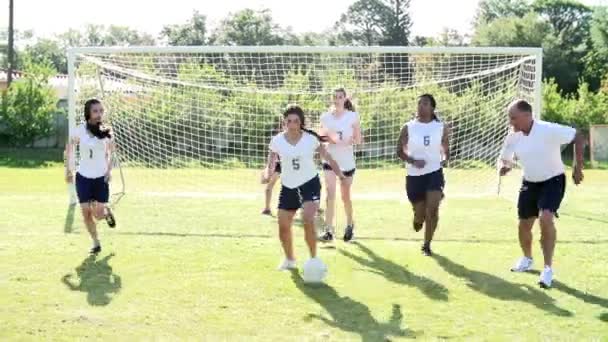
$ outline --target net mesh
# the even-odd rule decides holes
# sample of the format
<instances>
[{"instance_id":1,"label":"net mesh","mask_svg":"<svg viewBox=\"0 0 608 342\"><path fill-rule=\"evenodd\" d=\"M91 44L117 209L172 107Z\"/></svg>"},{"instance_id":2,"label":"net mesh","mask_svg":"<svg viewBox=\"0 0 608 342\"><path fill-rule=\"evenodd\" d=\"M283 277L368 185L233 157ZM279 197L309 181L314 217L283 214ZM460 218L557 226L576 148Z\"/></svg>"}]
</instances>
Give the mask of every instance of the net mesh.
<instances>
[{"instance_id":1,"label":"net mesh","mask_svg":"<svg viewBox=\"0 0 608 342\"><path fill-rule=\"evenodd\" d=\"M74 72L70 76L75 80L76 108L72 113L78 123L82 118L82 105L88 98L95 97L103 101L116 137L119 158L127 192L164 196L233 197L261 197L260 173L266 160L270 138L279 131L282 110L289 104L298 104L306 111L308 128L317 129L320 115L328 110L334 89L344 87L352 98L360 117L364 143L355 147L358 172L353 191L353 198L402 198L404 191L404 166L396 157L396 142L402 126L413 117L419 94L430 93L436 97L438 116L451 127L451 158L446 173L448 194L454 196L476 196L497 193L496 159L509 128L505 109L515 97L534 101L536 67L535 56L527 54L451 53L431 53L422 51L353 53L336 50L329 52L172 52L170 48L153 52L140 52L127 48L110 52L94 51L76 53Z\"/></svg>"}]
</instances>

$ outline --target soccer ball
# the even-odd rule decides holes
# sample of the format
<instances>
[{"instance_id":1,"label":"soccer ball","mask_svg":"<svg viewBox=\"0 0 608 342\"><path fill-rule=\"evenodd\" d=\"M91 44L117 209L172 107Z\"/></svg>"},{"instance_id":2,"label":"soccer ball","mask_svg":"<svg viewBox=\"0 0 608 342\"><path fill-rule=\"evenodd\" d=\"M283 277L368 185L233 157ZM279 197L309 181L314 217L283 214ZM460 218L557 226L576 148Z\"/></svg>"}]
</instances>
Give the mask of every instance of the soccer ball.
<instances>
[{"instance_id":1,"label":"soccer ball","mask_svg":"<svg viewBox=\"0 0 608 342\"><path fill-rule=\"evenodd\" d=\"M327 274L328 269L321 259L317 258L311 258L304 264L303 269L303 278L304 282L314 284L323 282Z\"/></svg>"}]
</instances>

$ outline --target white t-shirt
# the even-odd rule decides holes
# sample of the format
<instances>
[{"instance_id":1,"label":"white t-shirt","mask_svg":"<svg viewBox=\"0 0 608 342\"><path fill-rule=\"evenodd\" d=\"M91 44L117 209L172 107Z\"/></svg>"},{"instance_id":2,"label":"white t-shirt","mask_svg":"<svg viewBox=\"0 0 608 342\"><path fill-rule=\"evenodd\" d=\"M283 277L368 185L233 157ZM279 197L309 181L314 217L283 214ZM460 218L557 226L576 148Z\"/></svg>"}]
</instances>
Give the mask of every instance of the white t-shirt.
<instances>
[{"instance_id":1,"label":"white t-shirt","mask_svg":"<svg viewBox=\"0 0 608 342\"><path fill-rule=\"evenodd\" d=\"M99 139L88 132L84 124L77 127L73 136L79 138L79 149L80 155L78 168L77 172L84 177L89 178L97 178L105 176L107 169L107 162L106 158L107 146L110 140L107 138Z\"/></svg>"},{"instance_id":2,"label":"white t-shirt","mask_svg":"<svg viewBox=\"0 0 608 342\"><path fill-rule=\"evenodd\" d=\"M522 166L524 179L531 182L542 182L565 172L565 168L561 156L561 145L567 144L573 141L577 129L566 126L539 120L534 120L530 133L526 135L521 132L512 132L505 139L500 158L507 161L512 162L514 154Z\"/></svg>"},{"instance_id":3,"label":"white t-shirt","mask_svg":"<svg viewBox=\"0 0 608 342\"><path fill-rule=\"evenodd\" d=\"M320 118L321 125L329 132L332 133L337 134L339 139L343 141L351 139L354 134L354 125L359 122L359 118L357 112L347 111L338 118L332 113L328 112L323 114ZM355 169L356 165L353 144L345 145L328 144L328 152L337 163L342 171L349 171Z\"/></svg>"},{"instance_id":4,"label":"white t-shirt","mask_svg":"<svg viewBox=\"0 0 608 342\"><path fill-rule=\"evenodd\" d=\"M287 141L285 131L273 137L270 144L270 150L278 154L281 161L281 181L283 186L292 189L296 188L304 184L318 175L316 164L314 159L315 153L320 144L318 139L310 133L303 132L300 140L294 146Z\"/></svg>"},{"instance_id":5,"label":"white t-shirt","mask_svg":"<svg viewBox=\"0 0 608 342\"><path fill-rule=\"evenodd\" d=\"M426 123L420 122L416 118L406 123L408 135L407 148L406 154L411 157L418 160L423 159L426 163L424 168L418 168L411 164L406 163L408 175L413 176L418 176L434 172L441 168L442 152L442 140L444 129L444 123L436 120Z\"/></svg>"}]
</instances>

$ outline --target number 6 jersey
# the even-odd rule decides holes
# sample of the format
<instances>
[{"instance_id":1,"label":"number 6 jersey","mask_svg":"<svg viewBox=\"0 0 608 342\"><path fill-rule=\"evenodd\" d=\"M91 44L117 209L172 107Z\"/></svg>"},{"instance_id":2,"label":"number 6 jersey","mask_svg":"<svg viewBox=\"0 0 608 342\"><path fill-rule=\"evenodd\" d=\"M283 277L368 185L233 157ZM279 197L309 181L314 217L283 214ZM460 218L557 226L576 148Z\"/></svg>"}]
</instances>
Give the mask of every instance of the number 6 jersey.
<instances>
[{"instance_id":1,"label":"number 6 jersey","mask_svg":"<svg viewBox=\"0 0 608 342\"><path fill-rule=\"evenodd\" d=\"M407 170L409 176L417 176L427 174L441 169L442 149L441 141L443 136L444 126L442 122L436 120L426 123L421 122L415 119L406 123L408 135L407 148L406 154L411 157L418 160L423 159L426 163L425 168L418 168L408 163L406 164Z\"/></svg>"},{"instance_id":2,"label":"number 6 jersey","mask_svg":"<svg viewBox=\"0 0 608 342\"><path fill-rule=\"evenodd\" d=\"M270 144L270 150L279 155L281 162L281 182L283 186L292 189L297 188L317 176L318 172L316 168L315 158L315 153L320 144L317 138L311 134L303 131L300 140L294 145L290 144L287 140L285 131L273 137Z\"/></svg>"}]
</instances>

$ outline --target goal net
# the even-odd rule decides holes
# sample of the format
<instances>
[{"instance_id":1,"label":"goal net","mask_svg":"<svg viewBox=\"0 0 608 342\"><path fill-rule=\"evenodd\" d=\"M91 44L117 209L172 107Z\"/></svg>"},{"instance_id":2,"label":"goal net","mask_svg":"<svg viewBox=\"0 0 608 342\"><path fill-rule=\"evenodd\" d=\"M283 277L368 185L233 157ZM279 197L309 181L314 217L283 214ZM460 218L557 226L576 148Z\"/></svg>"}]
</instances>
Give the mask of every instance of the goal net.
<instances>
[{"instance_id":1,"label":"goal net","mask_svg":"<svg viewBox=\"0 0 608 342\"><path fill-rule=\"evenodd\" d=\"M152 196L231 197L261 198L260 174L266 160L270 138L280 129L282 111L289 104L298 104L306 111L308 128L317 129L320 115L328 110L335 89L343 86L352 98L360 117L364 143L356 146L357 174L353 191L354 198L371 199L404 198L404 172L403 163L396 156L396 144L401 127L414 116L419 94L430 93L436 98L438 116L451 127L451 159L446 169L447 193L452 196L476 196L496 194L498 182L496 162L503 140L509 129L506 108L515 98L525 98L540 109L540 49L512 48L302 47L131 47L127 48L77 48L69 50L71 99L70 104L70 125L72 130L83 118L82 107L85 100L95 96L103 101L116 137L118 156L126 192ZM114 186L115 191L122 191L122 186Z\"/></svg>"}]
</instances>

